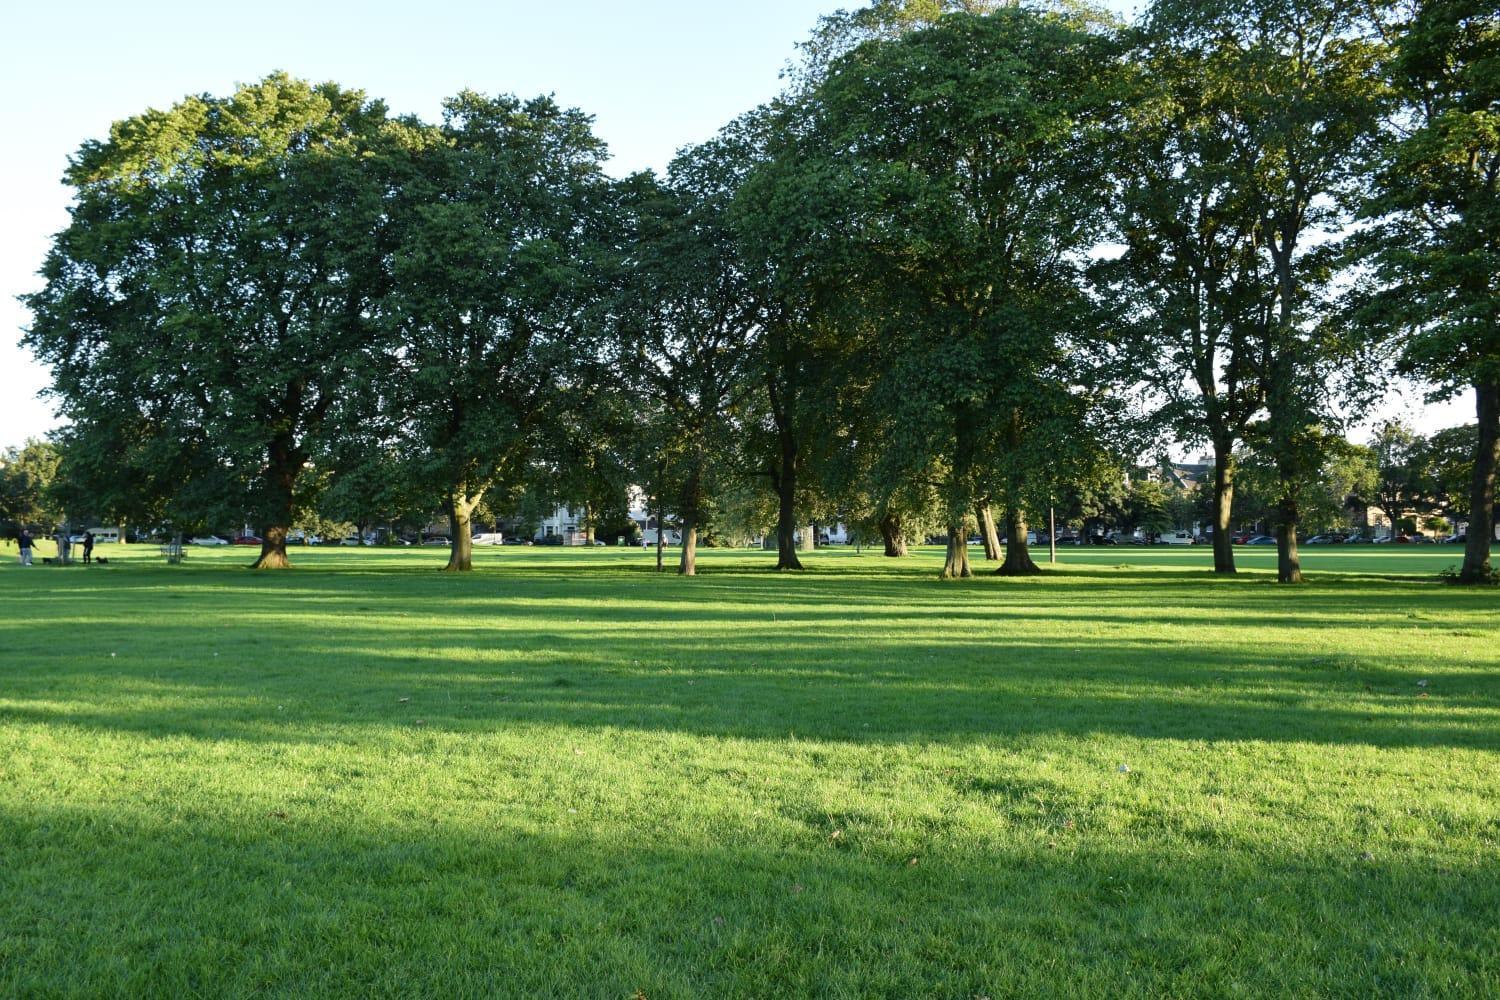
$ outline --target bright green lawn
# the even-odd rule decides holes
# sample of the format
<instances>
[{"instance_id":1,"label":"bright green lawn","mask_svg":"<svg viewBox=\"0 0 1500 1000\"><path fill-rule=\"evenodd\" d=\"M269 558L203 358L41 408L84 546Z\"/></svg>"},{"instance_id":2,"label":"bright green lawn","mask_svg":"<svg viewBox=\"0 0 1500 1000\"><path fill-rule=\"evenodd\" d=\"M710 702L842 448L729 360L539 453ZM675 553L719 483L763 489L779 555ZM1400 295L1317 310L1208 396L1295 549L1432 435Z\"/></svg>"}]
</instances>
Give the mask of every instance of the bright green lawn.
<instances>
[{"instance_id":1,"label":"bright green lawn","mask_svg":"<svg viewBox=\"0 0 1500 1000\"><path fill-rule=\"evenodd\" d=\"M692 996L1489 995L1500 993L1500 593L1430 582L1457 550L1308 549L1306 587L1278 588L1266 577L1274 552L1243 550L1241 578L1218 581L1202 571L1206 550L1066 551L1064 570L1039 580L939 583L935 552L905 560L822 551L800 577L773 575L767 553L703 553L699 580L655 577L640 550L483 549L473 575L441 575L441 550L297 552L293 573L252 574L248 550L194 551L185 567L162 566L153 548L100 547L109 567L19 569L9 549L0 576L0 995Z\"/></svg>"}]
</instances>

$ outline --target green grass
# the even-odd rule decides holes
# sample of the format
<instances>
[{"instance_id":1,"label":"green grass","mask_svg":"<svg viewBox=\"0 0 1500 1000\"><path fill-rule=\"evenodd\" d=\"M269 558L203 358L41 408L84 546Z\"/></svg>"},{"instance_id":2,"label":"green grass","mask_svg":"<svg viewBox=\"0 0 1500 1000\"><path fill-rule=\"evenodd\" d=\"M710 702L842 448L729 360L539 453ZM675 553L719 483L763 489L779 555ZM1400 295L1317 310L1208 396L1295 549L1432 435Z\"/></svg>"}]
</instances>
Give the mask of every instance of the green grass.
<instances>
[{"instance_id":1,"label":"green grass","mask_svg":"<svg viewBox=\"0 0 1500 1000\"><path fill-rule=\"evenodd\" d=\"M481 550L474 575L441 575L442 551L302 551L292 573L246 572L249 551L194 551L184 567L163 566L151 547L101 547L103 567L0 569L0 995L699 996L1317 995L1482 996L1500 992L1500 591L1432 582L1456 550L1309 549L1307 586L1279 589L1267 575L1275 553L1245 550L1239 579L1204 574L1205 550L1066 551L1061 571L1036 580L939 583L935 552L900 561L842 551L817 553L802 576L769 573L767 554L704 552L697 581L652 575L641 551Z\"/></svg>"}]
</instances>

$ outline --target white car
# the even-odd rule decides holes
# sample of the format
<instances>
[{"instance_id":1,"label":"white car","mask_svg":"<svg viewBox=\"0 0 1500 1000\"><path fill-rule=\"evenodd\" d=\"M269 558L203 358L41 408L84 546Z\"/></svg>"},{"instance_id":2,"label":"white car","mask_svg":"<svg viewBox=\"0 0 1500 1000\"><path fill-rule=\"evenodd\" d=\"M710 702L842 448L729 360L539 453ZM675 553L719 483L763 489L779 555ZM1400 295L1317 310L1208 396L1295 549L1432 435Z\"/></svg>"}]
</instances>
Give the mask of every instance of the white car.
<instances>
[{"instance_id":1,"label":"white car","mask_svg":"<svg viewBox=\"0 0 1500 1000\"><path fill-rule=\"evenodd\" d=\"M497 532L483 533L473 535L471 540L473 545L479 545L498 546L504 544L504 540L503 533Z\"/></svg>"},{"instance_id":2,"label":"white car","mask_svg":"<svg viewBox=\"0 0 1500 1000\"><path fill-rule=\"evenodd\" d=\"M203 546L224 546L229 544L226 540L215 536L210 535L208 536L199 536L188 539L188 544Z\"/></svg>"}]
</instances>

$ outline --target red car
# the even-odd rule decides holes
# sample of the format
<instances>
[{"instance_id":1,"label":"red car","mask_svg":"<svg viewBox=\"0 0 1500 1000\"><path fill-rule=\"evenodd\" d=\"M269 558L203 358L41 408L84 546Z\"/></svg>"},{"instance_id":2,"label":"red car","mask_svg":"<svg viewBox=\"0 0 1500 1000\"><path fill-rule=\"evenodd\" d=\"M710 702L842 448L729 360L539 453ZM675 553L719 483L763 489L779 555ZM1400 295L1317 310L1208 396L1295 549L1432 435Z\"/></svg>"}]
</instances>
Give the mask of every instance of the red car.
<instances>
[{"instance_id":1,"label":"red car","mask_svg":"<svg viewBox=\"0 0 1500 1000\"><path fill-rule=\"evenodd\" d=\"M248 535L243 535L233 539L232 544L237 545L251 545L258 546L263 544L261 539L257 537Z\"/></svg>"}]
</instances>

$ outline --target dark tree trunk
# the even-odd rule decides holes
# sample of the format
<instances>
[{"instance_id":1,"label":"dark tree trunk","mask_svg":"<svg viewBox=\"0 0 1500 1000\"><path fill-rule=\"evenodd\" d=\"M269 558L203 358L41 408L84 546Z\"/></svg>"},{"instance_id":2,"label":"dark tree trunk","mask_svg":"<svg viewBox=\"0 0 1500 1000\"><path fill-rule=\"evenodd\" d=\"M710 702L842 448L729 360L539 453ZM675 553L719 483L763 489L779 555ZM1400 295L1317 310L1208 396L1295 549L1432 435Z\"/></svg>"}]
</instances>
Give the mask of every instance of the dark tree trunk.
<instances>
[{"instance_id":1,"label":"dark tree trunk","mask_svg":"<svg viewBox=\"0 0 1500 1000\"><path fill-rule=\"evenodd\" d=\"M1492 568L1490 554L1496 521L1495 503L1497 480L1497 468L1500 464L1500 383L1482 383L1475 386L1478 439L1472 479L1469 512L1469 523L1464 559L1459 578L1462 583L1482 583L1491 580Z\"/></svg>"},{"instance_id":2,"label":"dark tree trunk","mask_svg":"<svg viewBox=\"0 0 1500 1000\"><path fill-rule=\"evenodd\" d=\"M1278 568L1278 583L1295 584L1303 582L1296 533L1299 517L1298 503L1295 496L1284 496L1279 505L1279 522L1277 526Z\"/></svg>"},{"instance_id":3,"label":"dark tree trunk","mask_svg":"<svg viewBox=\"0 0 1500 1000\"><path fill-rule=\"evenodd\" d=\"M269 451L269 463L265 475L269 493L272 499L262 523L258 526L261 532L262 550L252 569L285 569L291 566L287 551L287 535L292 521L295 485L304 460L302 455L285 439L274 441Z\"/></svg>"},{"instance_id":4,"label":"dark tree trunk","mask_svg":"<svg viewBox=\"0 0 1500 1000\"><path fill-rule=\"evenodd\" d=\"M948 542L945 562L941 575L942 579L956 579L973 577L969 557L965 525L960 518L956 523L951 523L948 527Z\"/></svg>"},{"instance_id":5,"label":"dark tree trunk","mask_svg":"<svg viewBox=\"0 0 1500 1000\"><path fill-rule=\"evenodd\" d=\"M472 570L472 531L471 516L475 500L456 493L447 500L452 531L450 553L450 558L444 569L448 572L466 572Z\"/></svg>"},{"instance_id":6,"label":"dark tree trunk","mask_svg":"<svg viewBox=\"0 0 1500 1000\"><path fill-rule=\"evenodd\" d=\"M1025 521L1019 510L1013 507L1008 507L1006 512L1007 534L1005 560L996 572L1000 575L1009 576L1038 575L1042 572L1040 568L1031 557L1026 536L1027 528Z\"/></svg>"},{"instance_id":7,"label":"dark tree trunk","mask_svg":"<svg viewBox=\"0 0 1500 1000\"><path fill-rule=\"evenodd\" d=\"M880 521L879 526L884 543L884 555L888 557L902 557L907 555L907 544L899 516L888 512Z\"/></svg>"},{"instance_id":8,"label":"dark tree trunk","mask_svg":"<svg viewBox=\"0 0 1500 1000\"><path fill-rule=\"evenodd\" d=\"M1231 532L1235 466L1232 441L1215 440L1214 445L1215 471L1213 506L1213 542L1214 572L1220 574L1235 574L1236 570Z\"/></svg>"},{"instance_id":9,"label":"dark tree trunk","mask_svg":"<svg viewBox=\"0 0 1500 1000\"><path fill-rule=\"evenodd\" d=\"M778 466L775 471L774 484L778 497L777 546L778 558L776 570L803 570L797 554L795 511L795 494L798 471L796 440L789 432L783 431L780 435L780 452Z\"/></svg>"},{"instance_id":10,"label":"dark tree trunk","mask_svg":"<svg viewBox=\"0 0 1500 1000\"><path fill-rule=\"evenodd\" d=\"M262 551L258 559L252 566L256 569L283 569L291 566L287 553L287 537L289 529L285 525L261 526Z\"/></svg>"},{"instance_id":11,"label":"dark tree trunk","mask_svg":"<svg viewBox=\"0 0 1500 1000\"><path fill-rule=\"evenodd\" d=\"M985 554L986 561L1000 561L1000 544L992 509L987 503L978 507L978 521Z\"/></svg>"},{"instance_id":12,"label":"dark tree trunk","mask_svg":"<svg viewBox=\"0 0 1500 1000\"><path fill-rule=\"evenodd\" d=\"M659 497L657 504L656 525L655 568L658 573L663 572L664 564L664 557L663 553L665 528L664 521L664 504Z\"/></svg>"}]
</instances>

